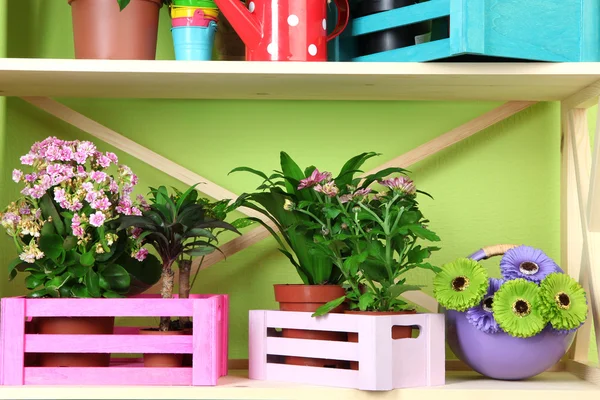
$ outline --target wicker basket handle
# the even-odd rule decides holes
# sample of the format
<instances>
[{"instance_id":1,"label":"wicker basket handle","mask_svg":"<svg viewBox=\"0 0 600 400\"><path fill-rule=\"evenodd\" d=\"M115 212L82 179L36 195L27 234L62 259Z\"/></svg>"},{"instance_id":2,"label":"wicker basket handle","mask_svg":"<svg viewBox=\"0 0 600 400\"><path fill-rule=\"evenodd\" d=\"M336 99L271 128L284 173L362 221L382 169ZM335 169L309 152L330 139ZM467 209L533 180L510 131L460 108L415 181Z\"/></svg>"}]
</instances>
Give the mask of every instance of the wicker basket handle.
<instances>
[{"instance_id":1,"label":"wicker basket handle","mask_svg":"<svg viewBox=\"0 0 600 400\"><path fill-rule=\"evenodd\" d=\"M510 244L500 244L496 245L486 246L476 252L467 257L476 261L484 260L492 257L505 254L509 250L513 248L518 247L518 245Z\"/></svg>"}]
</instances>

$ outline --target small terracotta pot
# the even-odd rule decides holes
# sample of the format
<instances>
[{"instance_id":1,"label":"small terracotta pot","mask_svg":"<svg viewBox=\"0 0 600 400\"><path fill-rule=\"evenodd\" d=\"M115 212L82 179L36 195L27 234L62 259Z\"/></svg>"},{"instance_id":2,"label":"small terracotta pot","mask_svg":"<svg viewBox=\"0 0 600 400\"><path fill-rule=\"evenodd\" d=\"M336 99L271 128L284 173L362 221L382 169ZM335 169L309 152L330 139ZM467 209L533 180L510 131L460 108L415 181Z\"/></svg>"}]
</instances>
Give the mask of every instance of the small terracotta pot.
<instances>
[{"instance_id":1,"label":"small terracotta pot","mask_svg":"<svg viewBox=\"0 0 600 400\"><path fill-rule=\"evenodd\" d=\"M364 315L392 315L415 314L417 310L409 310L407 311L345 311L345 314ZM411 338L412 334L412 327L408 326L393 326L391 334L393 339ZM348 342L358 343L358 333L354 332L348 332ZM350 361L350 368L353 370L358 370L359 366L359 363L355 361Z\"/></svg>"},{"instance_id":2,"label":"small terracotta pot","mask_svg":"<svg viewBox=\"0 0 600 400\"><path fill-rule=\"evenodd\" d=\"M280 310L285 311L290 311L313 312L326 303L345 295L345 291L341 286L331 285L274 285L276 302L279 302ZM342 332L317 331L290 329L282 329L282 336L288 338L336 341L346 341L346 334ZM287 356L284 359L285 364L296 365L320 367L343 368L348 364L344 361ZM346 304L343 304L330 312L341 313L347 308Z\"/></svg>"},{"instance_id":3,"label":"small terracotta pot","mask_svg":"<svg viewBox=\"0 0 600 400\"><path fill-rule=\"evenodd\" d=\"M154 60L156 55L157 36L158 32L159 11L162 6L162 0L131 0L130 4L121 12L116 0L67 0L72 9L72 14L75 55L76 59L125 59Z\"/></svg>"},{"instance_id":4,"label":"small terracotta pot","mask_svg":"<svg viewBox=\"0 0 600 400\"><path fill-rule=\"evenodd\" d=\"M38 317L36 323L36 329L39 334L113 334L115 317ZM100 353L41 353L38 357L38 362L41 367L108 367L110 363L110 354Z\"/></svg>"},{"instance_id":5,"label":"small terracotta pot","mask_svg":"<svg viewBox=\"0 0 600 400\"><path fill-rule=\"evenodd\" d=\"M182 367L183 359L184 354L152 353L144 353L143 358L145 367L160 367L165 368ZM138 332L143 335L183 335L187 334L184 330L176 331L160 331L156 329L142 329Z\"/></svg>"}]
</instances>

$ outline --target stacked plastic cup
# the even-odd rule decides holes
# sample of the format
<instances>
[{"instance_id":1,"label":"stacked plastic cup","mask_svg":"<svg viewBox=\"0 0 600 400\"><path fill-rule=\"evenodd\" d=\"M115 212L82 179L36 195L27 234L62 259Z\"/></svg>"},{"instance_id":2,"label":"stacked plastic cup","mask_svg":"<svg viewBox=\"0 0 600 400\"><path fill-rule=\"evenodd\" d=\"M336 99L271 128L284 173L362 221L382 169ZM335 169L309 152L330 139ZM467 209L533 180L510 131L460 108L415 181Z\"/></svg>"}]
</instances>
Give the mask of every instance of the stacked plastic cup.
<instances>
[{"instance_id":1,"label":"stacked plastic cup","mask_svg":"<svg viewBox=\"0 0 600 400\"><path fill-rule=\"evenodd\" d=\"M206 61L211 60L214 41L218 20L219 11L213 0L174 0L171 6L172 33L176 60L185 60Z\"/></svg>"}]
</instances>

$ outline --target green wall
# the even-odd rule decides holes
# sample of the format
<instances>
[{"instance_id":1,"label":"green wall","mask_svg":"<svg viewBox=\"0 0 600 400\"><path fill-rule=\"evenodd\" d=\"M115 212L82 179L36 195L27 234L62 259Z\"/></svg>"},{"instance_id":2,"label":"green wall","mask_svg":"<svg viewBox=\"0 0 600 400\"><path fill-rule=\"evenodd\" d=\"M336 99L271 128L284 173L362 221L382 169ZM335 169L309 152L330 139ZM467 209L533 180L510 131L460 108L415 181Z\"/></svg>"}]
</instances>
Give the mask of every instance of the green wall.
<instances>
[{"instance_id":1,"label":"green wall","mask_svg":"<svg viewBox=\"0 0 600 400\"><path fill-rule=\"evenodd\" d=\"M315 164L326 170L337 170L346 159L362 151L376 151L384 154L365 167L371 168L415 147L499 105L485 102L378 102L143 100L60 99L65 104L236 193L254 189L260 182L242 174L226 175L233 167L245 165L268 171L276 168L279 150L286 150L302 165ZM524 243L544 249L559 261L559 151L560 137L558 104L547 103L538 105L412 167L417 185L434 196L436 200L422 199L424 214L432 220L431 228L441 235L443 249L433 260L439 264L470 253L483 245L499 243ZM277 251L273 239L268 239L239 253L203 272L194 291L227 293L231 295L231 358L247 358L247 314L249 309L275 308L271 284L300 282L291 266ZM64 1L29 0L25 3L9 1L8 57L73 58L69 8ZM36 109L19 99L8 99L5 144L2 150L2 183L34 141L53 135L66 139L91 139L88 135ZM117 150L119 157L140 176L140 192L153 185L182 185L163 173ZM167 15L163 11L159 37L159 59L172 59L172 52ZM19 278L16 284L0 287L3 295L23 294L24 290ZM2 204L17 195L16 185L10 183L2 188ZM414 283L429 285L432 277L428 272L415 272L411 278ZM0 241L2 258L13 258L14 250L4 238ZM497 259L486 263L493 275L498 275ZM24 25L24 15L32 15L35 22ZM102 150L115 150L97 141Z\"/></svg>"}]
</instances>

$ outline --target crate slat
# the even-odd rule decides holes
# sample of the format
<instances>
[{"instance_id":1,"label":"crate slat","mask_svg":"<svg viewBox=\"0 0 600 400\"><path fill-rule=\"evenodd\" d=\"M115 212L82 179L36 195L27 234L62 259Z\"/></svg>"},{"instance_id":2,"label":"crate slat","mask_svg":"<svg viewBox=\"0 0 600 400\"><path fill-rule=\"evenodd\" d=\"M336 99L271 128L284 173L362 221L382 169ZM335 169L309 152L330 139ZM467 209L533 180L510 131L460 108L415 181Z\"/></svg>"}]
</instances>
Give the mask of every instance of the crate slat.
<instances>
[{"instance_id":1,"label":"crate slat","mask_svg":"<svg viewBox=\"0 0 600 400\"><path fill-rule=\"evenodd\" d=\"M72 299L27 299L26 316L31 317L58 317L62 316L69 317L107 317L111 316L120 317L154 317L168 315L173 317L192 316L193 308L191 299L167 299L153 298L113 299Z\"/></svg>"},{"instance_id":2,"label":"crate slat","mask_svg":"<svg viewBox=\"0 0 600 400\"><path fill-rule=\"evenodd\" d=\"M278 364L266 364L266 371L269 380L299 383L304 383L314 385L355 388L359 377L358 371L340 369L322 368L305 366L301 366Z\"/></svg>"},{"instance_id":3,"label":"crate slat","mask_svg":"<svg viewBox=\"0 0 600 400\"><path fill-rule=\"evenodd\" d=\"M2 376L0 376L0 384L7 385L23 385L24 353L25 319L25 299L21 298L8 298L2 300L0 327L1 332L0 337L2 341L0 344L0 359Z\"/></svg>"},{"instance_id":4,"label":"crate slat","mask_svg":"<svg viewBox=\"0 0 600 400\"><path fill-rule=\"evenodd\" d=\"M354 361L359 361L359 349L357 343L319 340L310 340L273 337L266 337L266 350L267 354L273 354L289 356L293 356L315 358L324 358L337 360Z\"/></svg>"},{"instance_id":5,"label":"crate slat","mask_svg":"<svg viewBox=\"0 0 600 400\"><path fill-rule=\"evenodd\" d=\"M71 367L67 368L61 367L53 368L31 367L26 367L24 377L25 385L142 385L146 386L155 385L192 385L192 368L155 368L133 367L110 367L106 368L98 367L89 367L79 368Z\"/></svg>"},{"instance_id":6,"label":"crate slat","mask_svg":"<svg viewBox=\"0 0 600 400\"><path fill-rule=\"evenodd\" d=\"M167 335L163 336L143 335L60 335L26 334L25 339L25 352L34 353L157 353L192 354L192 335Z\"/></svg>"}]
</instances>

